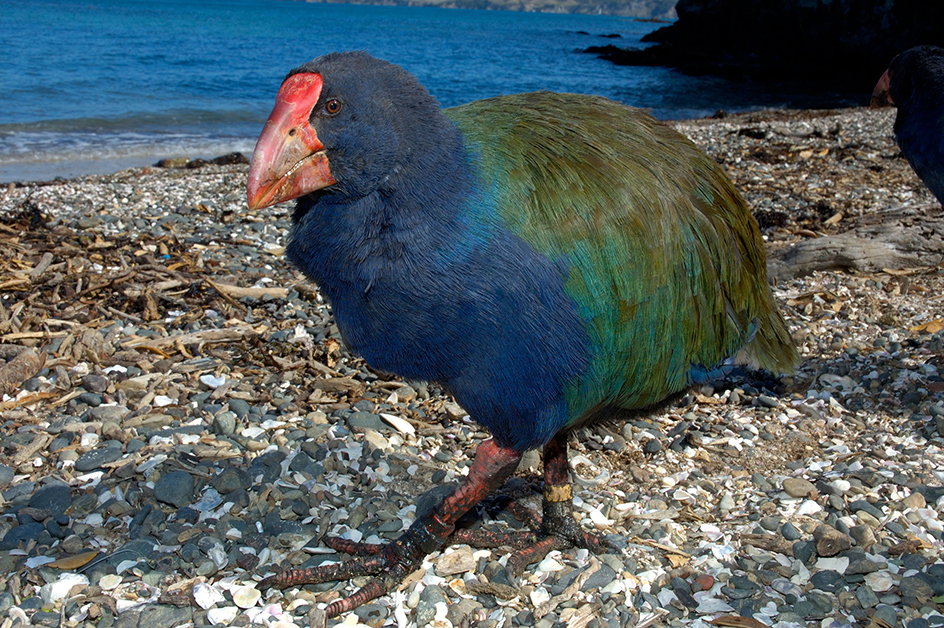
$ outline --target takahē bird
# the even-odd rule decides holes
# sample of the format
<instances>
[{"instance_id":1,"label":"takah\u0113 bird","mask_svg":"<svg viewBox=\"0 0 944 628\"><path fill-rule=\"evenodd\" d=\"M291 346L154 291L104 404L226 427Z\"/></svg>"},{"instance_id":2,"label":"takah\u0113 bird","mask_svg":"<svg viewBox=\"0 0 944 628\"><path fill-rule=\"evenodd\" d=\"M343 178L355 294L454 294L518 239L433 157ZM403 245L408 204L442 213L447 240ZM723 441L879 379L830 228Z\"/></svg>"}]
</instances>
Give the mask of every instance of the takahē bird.
<instances>
[{"instance_id":1,"label":"takah\u0113 bird","mask_svg":"<svg viewBox=\"0 0 944 628\"><path fill-rule=\"evenodd\" d=\"M263 581L263 586L285 586L372 574L377 576L351 597L333 602L325 611L334 616L387 592L413 570L427 554L465 537L454 525L473 505L506 482L526 450L544 446L544 511L540 530L521 536L533 544L508 560L513 575L551 549L580 545L606 549L598 538L581 530L573 517L567 461L566 430L615 408L638 409L668 398L732 356L776 373L791 370L798 357L768 285L763 244L751 212L720 167L685 138L643 112L598 97L545 93L502 96L446 110L404 69L362 53L332 53L294 69L284 81L253 156L248 185L248 207L259 208L297 197L288 256L323 291L348 346L375 368L407 378L440 382L493 437L479 444L468 477L428 514L419 517L399 539L383 547L332 540L332 547L366 555L334 566L284 572Z\"/></svg>"},{"instance_id":2,"label":"takah\u0113 bird","mask_svg":"<svg viewBox=\"0 0 944 628\"><path fill-rule=\"evenodd\" d=\"M896 140L902 152L916 173L944 206L944 49L933 46L918 46L898 54L878 82L873 92L871 103L873 107L891 105L898 106L894 127Z\"/></svg>"}]
</instances>

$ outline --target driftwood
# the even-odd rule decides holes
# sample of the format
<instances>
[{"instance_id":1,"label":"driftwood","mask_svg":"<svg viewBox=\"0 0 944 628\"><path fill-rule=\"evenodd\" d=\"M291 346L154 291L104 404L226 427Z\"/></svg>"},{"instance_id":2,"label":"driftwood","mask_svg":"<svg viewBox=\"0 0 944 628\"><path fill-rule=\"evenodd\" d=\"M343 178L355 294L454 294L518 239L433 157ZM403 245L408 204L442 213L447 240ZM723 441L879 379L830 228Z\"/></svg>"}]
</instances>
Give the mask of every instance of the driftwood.
<instances>
[{"instance_id":1,"label":"driftwood","mask_svg":"<svg viewBox=\"0 0 944 628\"><path fill-rule=\"evenodd\" d=\"M768 251L768 275L775 281L786 280L808 275L815 271L840 270L854 270L869 272L935 267L944 263L944 210L939 206L899 206L885 211L867 214L857 218L852 228L840 234L809 239L790 245L770 247Z\"/></svg>"},{"instance_id":2,"label":"driftwood","mask_svg":"<svg viewBox=\"0 0 944 628\"><path fill-rule=\"evenodd\" d=\"M0 367L0 396L13 392L24 382L38 373L46 362L46 352L39 352L32 348L29 348L20 352L8 362Z\"/></svg>"}]
</instances>

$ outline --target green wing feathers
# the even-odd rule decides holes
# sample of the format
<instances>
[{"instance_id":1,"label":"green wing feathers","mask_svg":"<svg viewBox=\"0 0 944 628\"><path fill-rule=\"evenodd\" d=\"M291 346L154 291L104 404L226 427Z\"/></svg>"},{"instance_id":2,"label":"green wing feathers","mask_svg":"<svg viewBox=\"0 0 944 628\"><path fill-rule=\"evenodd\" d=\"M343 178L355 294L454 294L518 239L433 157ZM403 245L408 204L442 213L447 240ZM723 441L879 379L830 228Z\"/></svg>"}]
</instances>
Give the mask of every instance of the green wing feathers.
<instances>
[{"instance_id":1,"label":"green wing feathers","mask_svg":"<svg viewBox=\"0 0 944 628\"><path fill-rule=\"evenodd\" d=\"M693 364L710 369L734 354L753 365L778 373L791 371L799 359L767 283L766 262L760 233L747 205L719 166L683 136L641 111L600 98L535 92L486 100L446 111L465 135L489 203L502 225L566 268L565 289L578 305L593 344L592 373L574 387L572 399L600 399L628 408L645 406L687 386Z\"/></svg>"}]
</instances>

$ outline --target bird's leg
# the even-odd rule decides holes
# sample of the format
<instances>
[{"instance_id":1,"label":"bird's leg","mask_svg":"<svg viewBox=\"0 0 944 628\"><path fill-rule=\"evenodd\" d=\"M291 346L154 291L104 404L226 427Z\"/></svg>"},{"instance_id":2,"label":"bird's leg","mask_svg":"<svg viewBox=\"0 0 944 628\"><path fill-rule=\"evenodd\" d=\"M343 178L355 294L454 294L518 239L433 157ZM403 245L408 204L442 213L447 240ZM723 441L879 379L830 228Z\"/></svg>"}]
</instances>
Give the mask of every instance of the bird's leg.
<instances>
[{"instance_id":1,"label":"bird's leg","mask_svg":"<svg viewBox=\"0 0 944 628\"><path fill-rule=\"evenodd\" d=\"M611 547L601 538L583 530L573 517L572 489L569 479L566 436L558 433L544 447L544 473L543 514L540 519L540 525L542 538L528 547L519 550L508 559L506 569L510 580L520 575L529 564L541 560L550 551L574 546L587 548L596 553L604 553Z\"/></svg>"},{"instance_id":2,"label":"bird's leg","mask_svg":"<svg viewBox=\"0 0 944 628\"><path fill-rule=\"evenodd\" d=\"M521 453L513 449L499 446L491 439L479 444L469 474L457 488L427 514L417 520L395 541L383 546L338 543L337 548L367 555L342 563L305 569L289 570L264 579L258 586L279 588L332 581L367 575L375 576L365 586L349 597L332 602L324 612L329 618L351 610L390 591L419 566L426 555L444 547L455 529L456 522L479 501L501 486L517 467Z\"/></svg>"}]
</instances>

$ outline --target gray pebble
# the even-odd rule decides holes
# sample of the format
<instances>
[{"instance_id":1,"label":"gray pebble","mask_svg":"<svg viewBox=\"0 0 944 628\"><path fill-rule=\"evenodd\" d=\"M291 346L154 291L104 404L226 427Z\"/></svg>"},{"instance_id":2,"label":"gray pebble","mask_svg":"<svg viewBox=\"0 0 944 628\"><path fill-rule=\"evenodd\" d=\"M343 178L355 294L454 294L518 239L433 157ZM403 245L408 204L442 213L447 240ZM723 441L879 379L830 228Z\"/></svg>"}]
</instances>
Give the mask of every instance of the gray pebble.
<instances>
[{"instance_id":1,"label":"gray pebble","mask_svg":"<svg viewBox=\"0 0 944 628\"><path fill-rule=\"evenodd\" d=\"M115 406L110 405L106 406L101 406L93 408L89 411L90 416L99 421L106 422L110 421L113 422L120 423L123 417L127 415L129 412L128 408L121 406Z\"/></svg>"},{"instance_id":2,"label":"gray pebble","mask_svg":"<svg viewBox=\"0 0 944 628\"><path fill-rule=\"evenodd\" d=\"M98 408L104 401L102 395L90 392L83 392L76 397L77 401L85 404L92 408Z\"/></svg>"},{"instance_id":3,"label":"gray pebble","mask_svg":"<svg viewBox=\"0 0 944 628\"><path fill-rule=\"evenodd\" d=\"M249 489L252 484L252 479L249 473L242 468L231 467L224 470L215 476L210 480L211 486L219 492L224 495L239 489Z\"/></svg>"},{"instance_id":4,"label":"gray pebble","mask_svg":"<svg viewBox=\"0 0 944 628\"><path fill-rule=\"evenodd\" d=\"M393 428L381 419L379 415L374 414L370 412L357 411L352 413L347 417L346 422L349 429L354 432L362 431L365 429L370 429L381 432L390 432Z\"/></svg>"},{"instance_id":5,"label":"gray pebble","mask_svg":"<svg viewBox=\"0 0 944 628\"><path fill-rule=\"evenodd\" d=\"M164 604L152 604L144 607L141 613L138 625L142 627L167 627L185 625L191 622L193 614L192 608L188 606L181 607Z\"/></svg>"},{"instance_id":6,"label":"gray pebble","mask_svg":"<svg viewBox=\"0 0 944 628\"><path fill-rule=\"evenodd\" d=\"M873 616L873 620L880 620L881 624L894 627L899 625L897 613L896 609L894 607L886 605L880 605L875 610Z\"/></svg>"},{"instance_id":7,"label":"gray pebble","mask_svg":"<svg viewBox=\"0 0 944 628\"><path fill-rule=\"evenodd\" d=\"M2 541L0 541L0 550L4 551L14 549L32 541L45 530L43 525L39 523L27 523L12 528L5 534Z\"/></svg>"},{"instance_id":8,"label":"gray pebble","mask_svg":"<svg viewBox=\"0 0 944 628\"><path fill-rule=\"evenodd\" d=\"M193 499L194 479L190 474L184 471L178 470L161 476L154 485L154 495L157 500L180 508L191 503Z\"/></svg>"},{"instance_id":9,"label":"gray pebble","mask_svg":"<svg viewBox=\"0 0 944 628\"><path fill-rule=\"evenodd\" d=\"M779 405L779 401L775 398L765 395L759 395L757 398L758 403L763 407L772 408L777 408Z\"/></svg>"},{"instance_id":10,"label":"gray pebble","mask_svg":"<svg viewBox=\"0 0 944 628\"><path fill-rule=\"evenodd\" d=\"M876 519L880 520L886 515L882 511L863 499L860 499L849 504L849 512L856 512L860 510L864 511L876 518Z\"/></svg>"},{"instance_id":11,"label":"gray pebble","mask_svg":"<svg viewBox=\"0 0 944 628\"><path fill-rule=\"evenodd\" d=\"M825 617L825 613L810 600L801 600L796 603L793 608L793 612L807 620L820 620Z\"/></svg>"},{"instance_id":12,"label":"gray pebble","mask_svg":"<svg viewBox=\"0 0 944 628\"><path fill-rule=\"evenodd\" d=\"M233 413L239 419L245 418L249 414L250 406L248 402L243 399L229 399L228 406L229 404L229 411Z\"/></svg>"},{"instance_id":13,"label":"gray pebble","mask_svg":"<svg viewBox=\"0 0 944 628\"><path fill-rule=\"evenodd\" d=\"M435 604L442 602L449 606L449 600L439 586L432 585L425 588L421 594L416 609L416 623L419 628L423 628L429 624L435 617L436 611Z\"/></svg>"},{"instance_id":14,"label":"gray pebble","mask_svg":"<svg viewBox=\"0 0 944 628\"><path fill-rule=\"evenodd\" d=\"M15 473L12 468L4 464L0 464L0 489L6 489L12 482L14 478Z\"/></svg>"},{"instance_id":15,"label":"gray pebble","mask_svg":"<svg viewBox=\"0 0 944 628\"><path fill-rule=\"evenodd\" d=\"M647 453L652 454L660 452L662 450L662 446L661 442L657 439L654 438L647 441L643 447L644 452Z\"/></svg>"},{"instance_id":16,"label":"gray pebble","mask_svg":"<svg viewBox=\"0 0 944 628\"><path fill-rule=\"evenodd\" d=\"M866 556L864 551L851 551L841 554L849 559L849 564L845 571L845 575L855 575L871 573L878 571L882 569L882 565L871 560Z\"/></svg>"},{"instance_id":17,"label":"gray pebble","mask_svg":"<svg viewBox=\"0 0 944 628\"><path fill-rule=\"evenodd\" d=\"M237 415L231 411L225 411L218 414L213 418L212 427L214 433L224 436L229 436L235 433L237 422Z\"/></svg>"},{"instance_id":18,"label":"gray pebble","mask_svg":"<svg viewBox=\"0 0 944 628\"><path fill-rule=\"evenodd\" d=\"M793 544L793 557L801 562L806 563L810 562L810 561L816 553L816 543L813 541L798 541Z\"/></svg>"},{"instance_id":19,"label":"gray pebble","mask_svg":"<svg viewBox=\"0 0 944 628\"><path fill-rule=\"evenodd\" d=\"M801 539L801 533L791 522L785 522L780 529L781 533L786 540L791 541L795 541Z\"/></svg>"},{"instance_id":20,"label":"gray pebble","mask_svg":"<svg viewBox=\"0 0 944 628\"><path fill-rule=\"evenodd\" d=\"M860 605L864 608L871 608L879 604L879 599L871 588L867 584L862 584L855 590L856 597Z\"/></svg>"},{"instance_id":21,"label":"gray pebble","mask_svg":"<svg viewBox=\"0 0 944 628\"><path fill-rule=\"evenodd\" d=\"M940 595L944 595L944 581L926 573L920 572L912 576L903 577L899 584L900 593L904 597L912 597L920 599L928 599Z\"/></svg>"},{"instance_id":22,"label":"gray pebble","mask_svg":"<svg viewBox=\"0 0 944 628\"><path fill-rule=\"evenodd\" d=\"M99 468L103 465L117 460L121 458L123 453L120 447L110 447L102 446L84 453L75 461L75 470L82 472L88 472Z\"/></svg>"},{"instance_id":23,"label":"gray pebble","mask_svg":"<svg viewBox=\"0 0 944 628\"><path fill-rule=\"evenodd\" d=\"M30 620L32 626L39 626L57 628L60 624L60 613L40 610L33 614Z\"/></svg>"},{"instance_id":24,"label":"gray pebble","mask_svg":"<svg viewBox=\"0 0 944 628\"><path fill-rule=\"evenodd\" d=\"M104 393L108 387L109 383L108 378L100 374L92 373L81 378L81 385L89 392L99 394Z\"/></svg>"},{"instance_id":25,"label":"gray pebble","mask_svg":"<svg viewBox=\"0 0 944 628\"><path fill-rule=\"evenodd\" d=\"M840 574L833 570L822 570L813 574L810 579L810 583L816 588L822 591L829 592L837 592L845 586L845 582Z\"/></svg>"},{"instance_id":26,"label":"gray pebble","mask_svg":"<svg viewBox=\"0 0 944 628\"><path fill-rule=\"evenodd\" d=\"M52 482L36 490L29 502L30 507L49 511L52 516L58 516L64 514L71 505L72 500L70 487L66 484L61 482Z\"/></svg>"}]
</instances>

